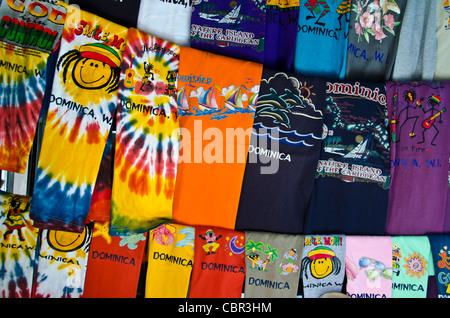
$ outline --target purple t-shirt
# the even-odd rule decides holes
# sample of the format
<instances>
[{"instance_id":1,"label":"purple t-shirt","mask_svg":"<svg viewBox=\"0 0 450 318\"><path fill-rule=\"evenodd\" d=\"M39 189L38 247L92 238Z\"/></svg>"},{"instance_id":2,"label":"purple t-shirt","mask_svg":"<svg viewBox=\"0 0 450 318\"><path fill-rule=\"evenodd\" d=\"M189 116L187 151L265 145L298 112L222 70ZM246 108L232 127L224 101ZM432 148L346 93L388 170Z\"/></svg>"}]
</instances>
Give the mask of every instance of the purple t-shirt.
<instances>
[{"instance_id":1,"label":"purple t-shirt","mask_svg":"<svg viewBox=\"0 0 450 318\"><path fill-rule=\"evenodd\" d=\"M434 232L442 233L445 215L448 182L449 156L450 147L448 141L449 132L448 117L446 108L450 94L450 82L388 82L386 85L388 105L388 112L391 135L391 177L390 196L386 229L386 233L393 235L421 235Z\"/></svg>"},{"instance_id":2,"label":"purple t-shirt","mask_svg":"<svg viewBox=\"0 0 450 318\"><path fill-rule=\"evenodd\" d=\"M191 18L191 47L213 53L239 59L262 63L264 59L264 45L266 14L266 0L261 0L245 1L245 2L211 0L207 1L197 1L193 6L193 10Z\"/></svg>"}]
</instances>

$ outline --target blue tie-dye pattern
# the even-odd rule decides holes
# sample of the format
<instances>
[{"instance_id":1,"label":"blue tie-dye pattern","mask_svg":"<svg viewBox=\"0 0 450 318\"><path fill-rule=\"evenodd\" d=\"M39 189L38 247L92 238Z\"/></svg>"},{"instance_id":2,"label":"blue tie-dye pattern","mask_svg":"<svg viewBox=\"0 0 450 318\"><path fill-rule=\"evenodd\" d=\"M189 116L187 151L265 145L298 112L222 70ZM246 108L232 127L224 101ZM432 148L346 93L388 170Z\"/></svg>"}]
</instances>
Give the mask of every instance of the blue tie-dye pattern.
<instances>
[{"instance_id":1,"label":"blue tie-dye pattern","mask_svg":"<svg viewBox=\"0 0 450 318\"><path fill-rule=\"evenodd\" d=\"M55 220L59 226L61 224L69 231L82 232L86 222L86 211L89 211L93 187L89 185L82 196L78 187L75 192L68 197L68 193L73 184L65 184L63 188L60 182L55 182L50 186L52 182L52 178L48 175L40 168L38 167L35 186L31 203L30 215L33 220L40 222L52 224Z\"/></svg>"}]
</instances>

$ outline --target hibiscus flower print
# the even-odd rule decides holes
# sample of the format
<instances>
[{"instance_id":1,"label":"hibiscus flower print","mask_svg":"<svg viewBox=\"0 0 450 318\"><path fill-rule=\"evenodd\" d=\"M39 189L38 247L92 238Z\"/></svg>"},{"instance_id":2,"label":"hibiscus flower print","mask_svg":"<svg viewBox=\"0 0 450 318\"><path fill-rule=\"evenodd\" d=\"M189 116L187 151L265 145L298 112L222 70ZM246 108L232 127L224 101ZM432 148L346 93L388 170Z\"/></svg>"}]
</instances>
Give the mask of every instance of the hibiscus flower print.
<instances>
[{"instance_id":1,"label":"hibiscus flower print","mask_svg":"<svg viewBox=\"0 0 450 318\"><path fill-rule=\"evenodd\" d=\"M401 12L400 8L394 0L375 0L371 1L367 0L357 0L355 5L354 3L351 11L356 12L356 16L354 24L355 33L358 35L358 42L363 40L363 37L369 44L371 36L380 42L390 34L394 36L396 35L394 28L402 23L399 21L395 21L395 16L391 12L398 14L402 13Z\"/></svg>"}]
</instances>

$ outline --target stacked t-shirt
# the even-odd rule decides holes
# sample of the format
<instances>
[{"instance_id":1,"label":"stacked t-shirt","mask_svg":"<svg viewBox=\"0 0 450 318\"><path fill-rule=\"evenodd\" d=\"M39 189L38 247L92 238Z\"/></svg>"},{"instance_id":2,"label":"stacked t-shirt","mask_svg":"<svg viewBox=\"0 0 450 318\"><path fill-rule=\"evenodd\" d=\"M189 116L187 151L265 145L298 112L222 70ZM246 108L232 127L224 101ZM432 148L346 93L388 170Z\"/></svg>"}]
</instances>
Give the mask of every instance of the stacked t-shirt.
<instances>
[{"instance_id":1,"label":"stacked t-shirt","mask_svg":"<svg viewBox=\"0 0 450 318\"><path fill-rule=\"evenodd\" d=\"M31 205L30 215L37 227L82 232L90 206L92 194L117 103L117 93L122 55L126 41L126 28L85 11L69 6L55 74L39 160Z\"/></svg>"},{"instance_id":2,"label":"stacked t-shirt","mask_svg":"<svg viewBox=\"0 0 450 318\"><path fill-rule=\"evenodd\" d=\"M300 0L300 7L296 43L294 66L296 72L301 74L313 76L320 76L329 79L343 79L345 75L347 48L351 2L350 0L338 1L316 1Z\"/></svg>"},{"instance_id":3,"label":"stacked t-shirt","mask_svg":"<svg viewBox=\"0 0 450 318\"><path fill-rule=\"evenodd\" d=\"M0 191L0 266L1 270L0 289L0 298L31 298L33 275L36 264L36 257L37 239L39 230L33 226L29 216L29 197Z\"/></svg>"},{"instance_id":4,"label":"stacked t-shirt","mask_svg":"<svg viewBox=\"0 0 450 318\"><path fill-rule=\"evenodd\" d=\"M448 141L449 131L447 106L450 90L450 82L388 82L386 85L391 136L391 181L389 205L389 210L386 225L386 233L393 235L424 235L428 233L442 233L444 229L445 212L447 204L448 180L450 145Z\"/></svg>"},{"instance_id":5,"label":"stacked t-shirt","mask_svg":"<svg viewBox=\"0 0 450 318\"><path fill-rule=\"evenodd\" d=\"M263 62L266 67L282 71L290 71L293 63L296 40L296 34L298 26L299 6L298 1L288 1L268 0L266 4L266 18L265 35L264 58Z\"/></svg>"},{"instance_id":6,"label":"stacked t-shirt","mask_svg":"<svg viewBox=\"0 0 450 318\"><path fill-rule=\"evenodd\" d=\"M449 282L450 272L449 249L450 243L450 234L427 234L430 244L432 256L432 264L430 264L434 269L434 274L436 285L438 298L450 298L450 286Z\"/></svg>"},{"instance_id":7,"label":"stacked t-shirt","mask_svg":"<svg viewBox=\"0 0 450 318\"><path fill-rule=\"evenodd\" d=\"M191 40L190 46L194 48L214 53L239 59L262 63L264 60L264 55L266 23L266 0L236 1L208 0L210 1L195 1L191 18L190 32Z\"/></svg>"},{"instance_id":8,"label":"stacked t-shirt","mask_svg":"<svg viewBox=\"0 0 450 318\"><path fill-rule=\"evenodd\" d=\"M345 79L352 80L384 81L390 79L396 55L399 35L400 34L402 19L407 1L405 0L387 1L369 0L367 1L358 1L352 7L349 25L349 34L347 52Z\"/></svg>"},{"instance_id":9,"label":"stacked t-shirt","mask_svg":"<svg viewBox=\"0 0 450 318\"><path fill-rule=\"evenodd\" d=\"M45 2L25 0L20 2L3 1L0 6L0 17L2 21L2 31L0 35L0 58L1 62L0 95L0 169L20 173L25 172L29 156L34 138L46 87L46 69L49 54L58 48L63 30L66 14L66 6L62 2L53 4Z\"/></svg>"},{"instance_id":10,"label":"stacked t-shirt","mask_svg":"<svg viewBox=\"0 0 450 318\"><path fill-rule=\"evenodd\" d=\"M390 175L389 164L389 147L385 85L369 82L336 81L327 83L327 95L325 103L322 147L311 201L305 223L305 233L320 234L338 233L349 234L384 234L389 196L389 179Z\"/></svg>"},{"instance_id":11,"label":"stacked t-shirt","mask_svg":"<svg viewBox=\"0 0 450 318\"><path fill-rule=\"evenodd\" d=\"M299 234L303 232L304 219L311 196L314 181L315 171L319 158L323 127L323 109L325 98L325 81L320 79L282 72L275 71L264 67L255 115L253 129L236 222L236 229L243 230L269 231L283 233Z\"/></svg>"},{"instance_id":12,"label":"stacked t-shirt","mask_svg":"<svg viewBox=\"0 0 450 318\"><path fill-rule=\"evenodd\" d=\"M114 163L114 174L111 198L111 214L110 235L121 235L142 233L170 221L172 217L172 203L174 192L179 146L179 126L176 97L176 77L179 61L179 46L160 38L152 36L142 31L131 28L128 32L127 41L120 81L119 96L116 119L117 123Z\"/></svg>"},{"instance_id":13,"label":"stacked t-shirt","mask_svg":"<svg viewBox=\"0 0 450 318\"><path fill-rule=\"evenodd\" d=\"M181 132L180 152L173 206L173 221L180 224L214 226L231 229L235 228L236 216L246 163L255 110L251 103L258 94L262 71L262 64L230 58L191 48L181 47L178 81L178 110Z\"/></svg>"}]
</instances>

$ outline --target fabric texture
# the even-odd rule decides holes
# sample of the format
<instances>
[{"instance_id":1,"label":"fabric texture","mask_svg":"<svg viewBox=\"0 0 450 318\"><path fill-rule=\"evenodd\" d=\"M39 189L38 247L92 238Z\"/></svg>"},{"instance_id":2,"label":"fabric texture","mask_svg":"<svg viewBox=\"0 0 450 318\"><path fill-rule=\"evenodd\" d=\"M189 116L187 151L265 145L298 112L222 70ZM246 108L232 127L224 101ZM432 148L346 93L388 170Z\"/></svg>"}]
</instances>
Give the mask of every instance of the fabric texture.
<instances>
[{"instance_id":1,"label":"fabric texture","mask_svg":"<svg viewBox=\"0 0 450 318\"><path fill-rule=\"evenodd\" d=\"M264 56L266 21L266 0L242 1L231 1L212 0L208 1L195 1L193 4L193 10L191 18L190 33L190 46L197 49L238 59L260 63L264 62Z\"/></svg>"},{"instance_id":2,"label":"fabric texture","mask_svg":"<svg viewBox=\"0 0 450 318\"><path fill-rule=\"evenodd\" d=\"M172 1L150 0L145 0L140 2L137 24L136 28L157 37L159 37L181 46L190 46L190 27L192 11L192 1L188 0Z\"/></svg>"},{"instance_id":3,"label":"fabric texture","mask_svg":"<svg viewBox=\"0 0 450 318\"><path fill-rule=\"evenodd\" d=\"M320 76L329 79L344 79L345 75L346 65L347 46L351 5L352 1L348 0L338 1L315 1L301 0L298 27L296 38L296 45L294 65L295 72L305 75L316 76Z\"/></svg>"},{"instance_id":4,"label":"fabric texture","mask_svg":"<svg viewBox=\"0 0 450 318\"><path fill-rule=\"evenodd\" d=\"M180 150L173 206L173 222L179 224L213 226L234 230L242 184L255 112L251 102L259 90L262 72L262 64L239 60L181 46L179 73L177 84L178 94L178 111L181 134Z\"/></svg>"},{"instance_id":5,"label":"fabric texture","mask_svg":"<svg viewBox=\"0 0 450 318\"><path fill-rule=\"evenodd\" d=\"M384 235L389 196L390 172L389 149L386 97L384 84L371 82L335 81L327 83L327 93L324 110L324 126L321 152L317 168L312 197L305 221L305 233L319 234L339 233L357 235Z\"/></svg>"},{"instance_id":6,"label":"fabric texture","mask_svg":"<svg viewBox=\"0 0 450 318\"><path fill-rule=\"evenodd\" d=\"M265 28L264 51L264 66L273 69L281 71L290 71L293 64L296 40L296 35L298 26L299 6L298 1L288 1L268 0L266 4L266 21Z\"/></svg>"},{"instance_id":7,"label":"fabric texture","mask_svg":"<svg viewBox=\"0 0 450 318\"><path fill-rule=\"evenodd\" d=\"M448 181L450 146L448 142L449 128L446 102L448 98L450 83L446 82L387 82L386 86L388 101L388 111L391 135L391 180L389 208L386 224L386 233L393 235L424 235L428 233L442 233L444 226Z\"/></svg>"},{"instance_id":8,"label":"fabric texture","mask_svg":"<svg viewBox=\"0 0 450 318\"><path fill-rule=\"evenodd\" d=\"M430 243L433 263L432 265L434 269L434 280L436 283L436 294L437 298L450 298L450 284L449 280L450 274L450 267L448 246L450 246L450 234L427 234Z\"/></svg>"},{"instance_id":9,"label":"fabric texture","mask_svg":"<svg viewBox=\"0 0 450 318\"><path fill-rule=\"evenodd\" d=\"M255 113L253 128L236 221L236 230L268 231L282 233L298 234L303 233L304 220L311 197L314 181L315 172L319 158L321 146L323 126L323 107L325 99L325 80L272 70L264 67ZM254 218L256 210L258 217Z\"/></svg>"},{"instance_id":10,"label":"fabric texture","mask_svg":"<svg viewBox=\"0 0 450 318\"><path fill-rule=\"evenodd\" d=\"M31 205L30 215L36 227L79 232L83 231L101 161L117 103L117 89L123 50L125 45L127 29L121 26L90 13L69 6L67 19L64 28L58 60L40 153Z\"/></svg>"},{"instance_id":11,"label":"fabric texture","mask_svg":"<svg viewBox=\"0 0 450 318\"><path fill-rule=\"evenodd\" d=\"M448 40L450 35L450 16L448 11L450 8L450 2L447 0L436 0L436 31L436 60L435 71L433 80L438 81L445 81L450 79L450 66L447 61L448 54L447 53L450 48L450 41Z\"/></svg>"},{"instance_id":12,"label":"fabric texture","mask_svg":"<svg viewBox=\"0 0 450 318\"><path fill-rule=\"evenodd\" d=\"M3 1L0 6L0 15L2 19L2 24L0 36L0 58L2 62L0 85L0 169L18 173L25 173L44 97L46 85L46 68L49 54L58 48L62 34L66 13L66 7L61 3L34 2L30 0L19 2Z\"/></svg>"},{"instance_id":13,"label":"fabric texture","mask_svg":"<svg viewBox=\"0 0 450 318\"><path fill-rule=\"evenodd\" d=\"M144 258L147 237L147 233L125 236L116 237L110 236L108 232L109 222L95 222L93 227L91 243L90 243L83 294L83 298L136 298L137 291L141 268Z\"/></svg>"},{"instance_id":14,"label":"fabric texture","mask_svg":"<svg viewBox=\"0 0 450 318\"><path fill-rule=\"evenodd\" d=\"M195 226L194 257L194 261L191 278L189 293L189 298L239 298L241 297L245 274L245 261L244 257L245 247L245 233L243 232L213 227Z\"/></svg>"},{"instance_id":15,"label":"fabric texture","mask_svg":"<svg viewBox=\"0 0 450 318\"><path fill-rule=\"evenodd\" d=\"M396 57L399 34L402 27L402 20L407 0L385 1L371 0L367 1L363 0L355 0L350 15L348 45L346 63L345 79L350 80L362 80L382 82L391 78L393 65Z\"/></svg>"},{"instance_id":16,"label":"fabric texture","mask_svg":"<svg viewBox=\"0 0 450 318\"><path fill-rule=\"evenodd\" d=\"M31 298L33 275L37 263L36 258L37 241L39 230L33 226L31 219L29 217L29 204L30 198L26 196L0 191L0 284L0 298Z\"/></svg>"},{"instance_id":17,"label":"fabric texture","mask_svg":"<svg viewBox=\"0 0 450 318\"><path fill-rule=\"evenodd\" d=\"M346 257L345 266L347 282L346 287L346 293L352 298L391 298L392 282L392 240L390 236L346 236Z\"/></svg>"},{"instance_id":18,"label":"fabric texture","mask_svg":"<svg viewBox=\"0 0 450 318\"><path fill-rule=\"evenodd\" d=\"M301 264L301 275L303 287L303 298L318 298L329 293L341 293L345 290L343 288L345 276L346 236L337 234L335 235L309 235L305 236Z\"/></svg>"},{"instance_id":19,"label":"fabric texture","mask_svg":"<svg viewBox=\"0 0 450 318\"><path fill-rule=\"evenodd\" d=\"M393 267L392 288L392 298L426 298L428 285L429 269L432 264L433 260L430 248L430 244L427 236L392 236Z\"/></svg>"},{"instance_id":20,"label":"fabric texture","mask_svg":"<svg viewBox=\"0 0 450 318\"><path fill-rule=\"evenodd\" d=\"M245 298L296 298L299 286L301 259L303 244L303 236L277 233L245 231L245 260L246 272L244 294Z\"/></svg>"},{"instance_id":21,"label":"fabric texture","mask_svg":"<svg viewBox=\"0 0 450 318\"><path fill-rule=\"evenodd\" d=\"M149 232L148 257L148 264L145 282L145 298L185 298L188 296L190 280L193 267L194 255L195 227L169 223L160 226Z\"/></svg>"},{"instance_id":22,"label":"fabric texture","mask_svg":"<svg viewBox=\"0 0 450 318\"><path fill-rule=\"evenodd\" d=\"M110 235L122 235L142 233L172 220L172 207L179 149L179 122L177 114L176 89L176 75L178 71L179 55L179 46L135 29L129 29L119 89L119 98L116 117L117 123L114 164L114 174L111 198L111 214Z\"/></svg>"},{"instance_id":23,"label":"fabric texture","mask_svg":"<svg viewBox=\"0 0 450 318\"><path fill-rule=\"evenodd\" d=\"M436 62L436 48L437 44L436 33L436 9L437 1L432 1L408 0L402 19L402 26L399 35L398 44L395 62L393 67L392 80L399 81L433 81Z\"/></svg>"},{"instance_id":24,"label":"fabric texture","mask_svg":"<svg viewBox=\"0 0 450 318\"><path fill-rule=\"evenodd\" d=\"M82 298L83 296L87 265L89 254L89 250L92 237L93 223L87 223L82 233L43 229L40 234L39 255L37 262L37 268L33 283L33 289L32 298Z\"/></svg>"}]
</instances>

